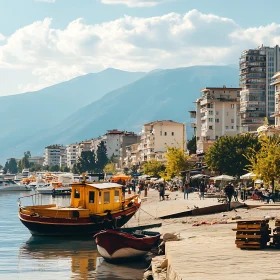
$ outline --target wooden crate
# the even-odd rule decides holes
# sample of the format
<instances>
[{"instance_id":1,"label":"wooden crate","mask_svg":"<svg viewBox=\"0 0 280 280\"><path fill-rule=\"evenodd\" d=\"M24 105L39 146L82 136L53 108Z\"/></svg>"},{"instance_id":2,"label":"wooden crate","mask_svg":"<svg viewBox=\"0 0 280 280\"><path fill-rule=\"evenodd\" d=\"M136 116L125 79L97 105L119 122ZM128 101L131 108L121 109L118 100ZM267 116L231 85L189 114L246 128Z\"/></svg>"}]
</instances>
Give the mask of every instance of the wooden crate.
<instances>
[{"instance_id":1,"label":"wooden crate","mask_svg":"<svg viewBox=\"0 0 280 280\"><path fill-rule=\"evenodd\" d=\"M238 248L243 249L262 249L266 247L270 239L270 231L269 227L268 220L262 219L260 220L246 220L238 221L237 224L237 228L233 230L237 231L236 232L236 239L235 243Z\"/></svg>"}]
</instances>

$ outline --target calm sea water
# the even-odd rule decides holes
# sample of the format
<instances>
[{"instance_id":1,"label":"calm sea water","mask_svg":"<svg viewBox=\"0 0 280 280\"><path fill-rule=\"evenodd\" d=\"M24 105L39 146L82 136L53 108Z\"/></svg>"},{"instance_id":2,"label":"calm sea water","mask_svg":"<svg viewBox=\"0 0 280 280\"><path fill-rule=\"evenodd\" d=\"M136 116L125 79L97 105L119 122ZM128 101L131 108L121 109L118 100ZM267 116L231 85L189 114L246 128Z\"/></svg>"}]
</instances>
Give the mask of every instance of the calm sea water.
<instances>
[{"instance_id":1,"label":"calm sea water","mask_svg":"<svg viewBox=\"0 0 280 280\"><path fill-rule=\"evenodd\" d=\"M147 263L110 264L105 261L99 256L93 239L78 238L61 238L39 237L32 236L27 229L20 222L17 215L17 201L18 197L29 195L29 192L18 192L0 193L0 279L40 280L65 279L105 279L109 280L118 279L142 279L144 270L147 266ZM50 203L56 203L60 205L69 205L69 197L54 197L45 195L42 202L47 204Z\"/></svg>"}]
</instances>

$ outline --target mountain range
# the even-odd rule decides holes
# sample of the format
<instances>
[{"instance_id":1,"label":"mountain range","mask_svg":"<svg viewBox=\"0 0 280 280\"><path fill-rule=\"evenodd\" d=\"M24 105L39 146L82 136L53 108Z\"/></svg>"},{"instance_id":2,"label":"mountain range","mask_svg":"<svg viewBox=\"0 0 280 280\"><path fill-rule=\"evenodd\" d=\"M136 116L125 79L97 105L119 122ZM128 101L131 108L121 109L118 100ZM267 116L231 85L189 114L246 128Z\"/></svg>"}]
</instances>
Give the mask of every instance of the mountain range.
<instances>
[{"instance_id":1,"label":"mountain range","mask_svg":"<svg viewBox=\"0 0 280 280\"><path fill-rule=\"evenodd\" d=\"M194 66L189 67L165 70L158 70L147 73L131 73L113 69L109 69L97 74L88 74L37 92L23 94L9 97L11 100L19 95L18 99L13 99L13 103L7 104L10 113L13 117L1 122L2 128L5 132L5 137L0 136L0 146L5 148L0 150L0 162L11 156L18 157L22 155L24 151L30 150L32 154L43 154L45 145L60 143L67 144L96 137L103 134L109 129L120 129L139 132L143 124L155 120L167 119L187 123L189 139L191 135L189 110L195 110L194 102L201 95L200 90L205 87L216 86L238 87L238 68L230 66ZM0 113L3 109L2 101L5 97L0 97ZM16 107L22 109L17 111ZM11 125L13 129L9 129Z\"/></svg>"},{"instance_id":2,"label":"mountain range","mask_svg":"<svg viewBox=\"0 0 280 280\"><path fill-rule=\"evenodd\" d=\"M139 132L143 124L154 120L171 119L175 121L187 123L188 137L191 138L190 117L188 111L196 109L193 103L201 95L200 90L208 86L223 86L234 87L238 86L238 68L230 66L193 66L182 68L153 71L149 73L132 73L114 69L108 69L96 74L90 74L76 78L36 92L4 97L0 97L0 110L2 117L0 121L3 132L0 136L0 162L4 163L7 157L21 157L24 151L30 150L33 155L43 155L45 145L54 144L68 144L96 137L103 134L109 129L115 128L130 131Z\"/></svg>"}]
</instances>

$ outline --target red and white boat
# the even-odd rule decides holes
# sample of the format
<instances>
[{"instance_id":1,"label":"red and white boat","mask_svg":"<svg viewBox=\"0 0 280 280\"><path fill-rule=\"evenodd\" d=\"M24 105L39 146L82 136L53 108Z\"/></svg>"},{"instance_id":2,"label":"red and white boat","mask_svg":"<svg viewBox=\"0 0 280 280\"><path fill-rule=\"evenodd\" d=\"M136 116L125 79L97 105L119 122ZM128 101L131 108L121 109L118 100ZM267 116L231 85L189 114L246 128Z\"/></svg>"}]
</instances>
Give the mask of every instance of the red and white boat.
<instances>
[{"instance_id":1,"label":"red and white boat","mask_svg":"<svg viewBox=\"0 0 280 280\"><path fill-rule=\"evenodd\" d=\"M113 261L114 260L126 259L142 257L150 251L155 244L159 241L160 237L159 233L152 232L148 232L144 231L143 234L132 234L121 231L115 230L104 230L94 235L94 236L97 247L99 253L104 259Z\"/></svg>"}]
</instances>

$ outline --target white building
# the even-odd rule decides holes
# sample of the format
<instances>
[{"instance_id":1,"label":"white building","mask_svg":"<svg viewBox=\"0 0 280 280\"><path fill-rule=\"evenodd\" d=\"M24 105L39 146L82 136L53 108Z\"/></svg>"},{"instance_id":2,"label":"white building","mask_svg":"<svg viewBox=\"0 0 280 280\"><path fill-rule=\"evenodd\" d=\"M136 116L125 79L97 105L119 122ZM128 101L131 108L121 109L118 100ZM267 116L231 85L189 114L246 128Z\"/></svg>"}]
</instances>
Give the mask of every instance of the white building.
<instances>
[{"instance_id":1,"label":"white building","mask_svg":"<svg viewBox=\"0 0 280 280\"><path fill-rule=\"evenodd\" d=\"M272 116L273 117L275 118L275 125L276 127L280 127L280 72L278 72L272 77L272 81L271 85L275 87L275 110Z\"/></svg>"},{"instance_id":2,"label":"white building","mask_svg":"<svg viewBox=\"0 0 280 280\"><path fill-rule=\"evenodd\" d=\"M185 151L186 145L185 141L186 139L186 133L185 124L172 121L173 120L163 120L161 121L155 121L144 125L141 134L141 138L140 143L138 148L139 152L139 160L142 162L152 160L150 159L164 160L162 156L163 156L167 149L167 146L176 147L182 147Z\"/></svg>"},{"instance_id":3,"label":"white building","mask_svg":"<svg viewBox=\"0 0 280 280\"><path fill-rule=\"evenodd\" d=\"M78 157L80 157L82 152L85 151L83 152L88 151L92 151L92 141L90 140L88 141L84 141L80 143L79 142L78 149Z\"/></svg>"},{"instance_id":4,"label":"white building","mask_svg":"<svg viewBox=\"0 0 280 280\"><path fill-rule=\"evenodd\" d=\"M31 157L28 159L29 163L33 163L39 165L43 165L44 163L44 157L42 156L34 156L36 157Z\"/></svg>"},{"instance_id":5,"label":"white building","mask_svg":"<svg viewBox=\"0 0 280 280\"><path fill-rule=\"evenodd\" d=\"M221 87L208 87L201 90L202 95L196 102L196 111L195 115L196 119L196 131L197 149L197 153L203 153L220 137L225 135L234 136L240 133L240 124L239 105L241 88L228 88L225 86Z\"/></svg>"},{"instance_id":6,"label":"white building","mask_svg":"<svg viewBox=\"0 0 280 280\"><path fill-rule=\"evenodd\" d=\"M47 166L56 165L60 166L60 160L61 150L65 149L66 148L62 145L58 145L56 144L54 145L50 145L46 147L45 146L44 162L43 166L49 165Z\"/></svg>"},{"instance_id":7,"label":"white building","mask_svg":"<svg viewBox=\"0 0 280 280\"><path fill-rule=\"evenodd\" d=\"M60 153L60 167L65 166L67 166L67 159L66 148L64 145L62 148L61 146Z\"/></svg>"},{"instance_id":8,"label":"white building","mask_svg":"<svg viewBox=\"0 0 280 280\"><path fill-rule=\"evenodd\" d=\"M77 143L73 144L71 144L66 146L66 163L68 168L72 168L75 163L76 163L78 158L78 154L79 144Z\"/></svg>"},{"instance_id":9,"label":"white building","mask_svg":"<svg viewBox=\"0 0 280 280\"><path fill-rule=\"evenodd\" d=\"M102 138L100 142L103 141L107 149L107 157L110 159L114 154L114 157L119 158L120 156L121 139L122 135L126 132L115 129L111 130L108 130L107 132Z\"/></svg>"}]
</instances>

